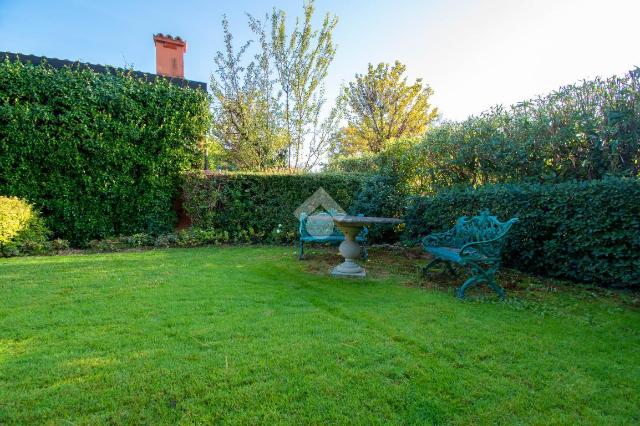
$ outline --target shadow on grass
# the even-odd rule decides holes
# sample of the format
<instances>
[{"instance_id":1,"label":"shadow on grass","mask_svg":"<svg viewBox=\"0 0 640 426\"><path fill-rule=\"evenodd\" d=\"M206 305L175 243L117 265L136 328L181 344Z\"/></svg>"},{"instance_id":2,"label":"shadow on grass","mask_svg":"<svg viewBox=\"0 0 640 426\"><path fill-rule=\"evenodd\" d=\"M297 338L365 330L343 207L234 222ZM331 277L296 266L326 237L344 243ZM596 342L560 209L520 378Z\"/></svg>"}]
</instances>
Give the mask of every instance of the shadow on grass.
<instances>
[{"instance_id":1,"label":"shadow on grass","mask_svg":"<svg viewBox=\"0 0 640 426\"><path fill-rule=\"evenodd\" d=\"M390 247L374 247L369 249L369 261L359 261L367 269L367 280L378 281L393 281L407 286L423 288L446 293L454 297L456 288L460 286L469 275L468 271L458 266L454 266L456 274L451 274L444 265L439 265L431 269L425 277L420 269L433 259L418 248ZM552 299L561 305L567 305L558 299L567 298L570 303L582 300L604 300L634 308L640 309L640 292L628 290L610 289L598 286L530 275L513 269L503 268L497 273L497 280L507 293L506 303L515 306L548 301ZM314 274L325 275L335 266L341 262L342 258L334 247L315 246L309 249L303 262L305 270ZM470 288L466 293L466 302L499 302L494 292L484 284Z\"/></svg>"}]
</instances>

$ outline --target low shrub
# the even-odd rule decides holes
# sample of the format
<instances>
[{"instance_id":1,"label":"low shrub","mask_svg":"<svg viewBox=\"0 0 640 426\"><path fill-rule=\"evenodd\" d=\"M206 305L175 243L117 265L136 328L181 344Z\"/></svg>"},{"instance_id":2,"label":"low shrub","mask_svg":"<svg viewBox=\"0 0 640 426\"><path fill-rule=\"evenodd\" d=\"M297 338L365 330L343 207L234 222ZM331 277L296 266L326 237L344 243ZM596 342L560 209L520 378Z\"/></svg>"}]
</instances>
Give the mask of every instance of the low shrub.
<instances>
[{"instance_id":1,"label":"low shrub","mask_svg":"<svg viewBox=\"0 0 640 426\"><path fill-rule=\"evenodd\" d=\"M297 236L299 223L293 212L320 188L324 189L345 211L349 211L354 199L366 176L358 174L311 173L217 173L210 176L200 172L185 174L183 186L184 207L196 228L221 230L229 233L231 242L269 242L280 243L294 240Z\"/></svg>"},{"instance_id":2,"label":"low shrub","mask_svg":"<svg viewBox=\"0 0 640 426\"><path fill-rule=\"evenodd\" d=\"M516 216L521 220L512 230L506 244L504 258L507 265L529 272L614 287L640 287L640 180L633 178L608 178L601 180L552 184L511 184L484 186L475 190L467 189L445 191L431 197L416 197L411 199L406 214L406 238L411 242L417 242L419 237L452 226L458 216L473 215L486 208L503 220Z\"/></svg>"},{"instance_id":3,"label":"low shrub","mask_svg":"<svg viewBox=\"0 0 640 426\"><path fill-rule=\"evenodd\" d=\"M154 236L146 234L135 234L131 236L122 236L90 241L88 245L90 250L107 252L138 248L146 248L193 247L209 245L216 245L234 242L251 242L245 235L231 237L228 232L209 229L190 228L183 230L158 236Z\"/></svg>"},{"instance_id":4,"label":"low shrub","mask_svg":"<svg viewBox=\"0 0 640 426\"><path fill-rule=\"evenodd\" d=\"M47 251L47 239L49 232L38 212L34 209L32 205L25 201L16 197L4 197L0 196L0 256L6 257L27 254L39 254Z\"/></svg>"},{"instance_id":5,"label":"low shrub","mask_svg":"<svg viewBox=\"0 0 640 426\"><path fill-rule=\"evenodd\" d=\"M46 245L46 250L48 254L53 254L68 250L70 249L70 245L69 241L62 239L53 239L55 240L48 241Z\"/></svg>"},{"instance_id":6,"label":"low shrub","mask_svg":"<svg viewBox=\"0 0 640 426\"><path fill-rule=\"evenodd\" d=\"M210 229L192 228L180 231L175 234L175 246L182 247L192 247L206 245L217 245L227 243L231 241L238 242L243 242L236 239L230 238L229 232Z\"/></svg>"}]
</instances>

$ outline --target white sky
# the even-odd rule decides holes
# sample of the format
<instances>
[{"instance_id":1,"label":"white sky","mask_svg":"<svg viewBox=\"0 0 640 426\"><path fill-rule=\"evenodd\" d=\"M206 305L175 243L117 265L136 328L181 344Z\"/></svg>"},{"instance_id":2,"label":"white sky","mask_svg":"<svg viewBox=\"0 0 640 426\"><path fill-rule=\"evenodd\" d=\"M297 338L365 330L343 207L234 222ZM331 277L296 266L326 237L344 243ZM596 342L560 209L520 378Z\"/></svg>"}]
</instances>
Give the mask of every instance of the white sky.
<instances>
[{"instance_id":1,"label":"white sky","mask_svg":"<svg viewBox=\"0 0 640 426\"><path fill-rule=\"evenodd\" d=\"M334 82L350 79L354 71L364 72L367 62L392 61L396 58L405 63L412 77L423 77L435 91L433 101L445 119L461 119L480 112L495 104L510 104L552 91L559 87L582 79L623 73L640 64L640 0L613 0L605 1L583 0L485 0L459 1L412 1L383 2L392 10L371 20L370 11L362 15L343 13L336 36L339 48L328 87L335 88ZM371 35L351 33L350 28L363 29L359 19L370 20Z\"/></svg>"}]
</instances>

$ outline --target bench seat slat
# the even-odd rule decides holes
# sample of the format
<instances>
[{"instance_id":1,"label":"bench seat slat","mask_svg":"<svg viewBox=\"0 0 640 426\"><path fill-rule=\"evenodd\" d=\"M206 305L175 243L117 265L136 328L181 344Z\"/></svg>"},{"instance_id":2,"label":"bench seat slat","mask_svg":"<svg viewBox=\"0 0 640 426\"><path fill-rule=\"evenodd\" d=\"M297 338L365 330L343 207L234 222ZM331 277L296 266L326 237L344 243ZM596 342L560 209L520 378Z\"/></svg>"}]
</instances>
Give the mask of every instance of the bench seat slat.
<instances>
[{"instance_id":1,"label":"bench seat slat","mask_svg":"<svg viewBox=\"0 0 640 426\"><path fill-rule=\"evenodd\" d=\"M457 263L461 263L460 249L447 247L432 247L428 246L424 248L426 252L431 254L444 260L451 261Z\"/></svg>"}]
</instances>

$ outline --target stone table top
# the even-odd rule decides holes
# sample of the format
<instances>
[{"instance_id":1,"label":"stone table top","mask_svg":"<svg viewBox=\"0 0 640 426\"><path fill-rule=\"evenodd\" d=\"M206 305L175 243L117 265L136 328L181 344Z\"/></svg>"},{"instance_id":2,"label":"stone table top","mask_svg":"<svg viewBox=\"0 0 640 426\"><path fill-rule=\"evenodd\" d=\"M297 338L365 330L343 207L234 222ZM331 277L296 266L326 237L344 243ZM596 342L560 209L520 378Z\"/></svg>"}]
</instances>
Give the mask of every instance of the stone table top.
<instances>
[{"instance_id":1,"label":"stone table top","mask_svg":"<svg viewBox=\"0 0 640 426\"><path fill-rule=\"evenodd\" d=\"M346 215L333 215L333 220L336 224L351 225L358 225L362 226L366 225L385 224L399 224L404 222L403 220L395 218L377 217L356 216Z\"/></svg>"}]
</instances>

